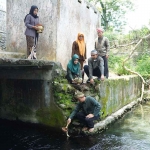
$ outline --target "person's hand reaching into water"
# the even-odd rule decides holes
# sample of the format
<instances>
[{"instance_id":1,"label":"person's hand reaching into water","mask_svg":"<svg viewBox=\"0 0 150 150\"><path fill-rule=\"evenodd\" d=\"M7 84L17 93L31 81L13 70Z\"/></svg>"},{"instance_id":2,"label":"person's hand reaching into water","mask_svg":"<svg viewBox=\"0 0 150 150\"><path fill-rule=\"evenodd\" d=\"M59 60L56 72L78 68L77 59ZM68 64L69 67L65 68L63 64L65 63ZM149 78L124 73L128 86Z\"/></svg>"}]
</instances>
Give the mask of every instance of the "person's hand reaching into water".
<instances>
[{"instance_id":1,"label":"person's hand reaching into water","mask_svg":"<svg viewBox=\"0 0 150 150\"><path fill-rule=\"evenodd\" d=\"M70 117L67 121L67 125L68 125L72 122L71 121Z\"/></svg>"}]
</instances>

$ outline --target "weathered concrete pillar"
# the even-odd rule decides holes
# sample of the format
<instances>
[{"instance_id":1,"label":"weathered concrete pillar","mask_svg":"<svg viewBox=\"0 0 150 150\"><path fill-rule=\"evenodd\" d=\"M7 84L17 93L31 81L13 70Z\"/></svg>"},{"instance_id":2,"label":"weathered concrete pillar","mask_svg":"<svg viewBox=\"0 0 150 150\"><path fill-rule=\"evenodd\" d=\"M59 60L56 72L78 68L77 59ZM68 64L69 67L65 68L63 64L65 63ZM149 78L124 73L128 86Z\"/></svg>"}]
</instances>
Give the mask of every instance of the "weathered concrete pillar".
<instances>
[{"instance_id":1,"label":"weathered concrete pillar","mask_svg":"<svg viewBox=\"0 0 150 150\"><path fill-rule=\"evenodd\" d=\"M7 23L6 19L7 13L7 0L0 0L0 58L25 58L25 54L18 52L8 52L7 47L6 49L7 41ZM9 27L10 31L11 30L13 29Z\"/></svg>"},{"instance_id":2,"label":"weathered concrete pillar","mask_svg":"<svg viewBox=\"0 0 150 150\"><path fill-rule=\"evenodd\" d=\"M44 124L49 126L58 127L63 125L64 123L64 116L62 112L58 106L56 104L53 98L52 85L52 80L54 75L55 69L60 66L53 62L43 61L33 60L35 61L10 59L4 60L0 59L0 114L0 118L11 119L9 120L14 120L18 119L26 122L39 123Z\"/></svg>"},{"instance_id":3,"label":"weathered concrete pillar","mask_svg":"<svg viewBox=\"0 0 150 150\"><path fill-rule=\"evenodd\" d=\"M7 50L6 49L6 0L0 0L0 52L3 51Z\"/></svg>"}]
</instances>

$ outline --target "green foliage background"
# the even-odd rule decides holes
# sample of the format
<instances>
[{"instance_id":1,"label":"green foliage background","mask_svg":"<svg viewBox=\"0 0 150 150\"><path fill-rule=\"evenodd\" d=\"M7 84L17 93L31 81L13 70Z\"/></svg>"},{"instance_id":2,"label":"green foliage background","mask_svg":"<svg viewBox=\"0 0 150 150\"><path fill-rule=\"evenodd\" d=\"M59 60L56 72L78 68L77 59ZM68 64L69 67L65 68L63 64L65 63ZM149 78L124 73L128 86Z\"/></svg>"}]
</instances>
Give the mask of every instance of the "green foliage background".
<instances>
[{"instance_id":1,"label":"green foliage background","mask_svg":"<svg viewBox=\"0 0 150 150\"><path fill-rule=\"evenodd\" d=\"M131 57L130 61L128 61L125 65L132 70L137 72L144 76L150 76L150 40L143 40L143 41L136 50L136 51L134 52L139 54L137 56ZM143 37L149 34L150 34L150 30L145 26L140 29L136 30L134 30L125 35L118 34L111 31L106 31L104 35L109 38L110 41L117 40L121 41L119 42L123 44L124 44L125 41L129 41L127 42L130 43L133 41L137 41L137 42ZM124 69L122 65L123 61L127 56L121 55L122 56L114 55L111 51L109 58L109 66L110 70L118 75L127 75L130 73ZM129 55L131 51L128 51L128 55Z\"/></svg>"}]
</instances>

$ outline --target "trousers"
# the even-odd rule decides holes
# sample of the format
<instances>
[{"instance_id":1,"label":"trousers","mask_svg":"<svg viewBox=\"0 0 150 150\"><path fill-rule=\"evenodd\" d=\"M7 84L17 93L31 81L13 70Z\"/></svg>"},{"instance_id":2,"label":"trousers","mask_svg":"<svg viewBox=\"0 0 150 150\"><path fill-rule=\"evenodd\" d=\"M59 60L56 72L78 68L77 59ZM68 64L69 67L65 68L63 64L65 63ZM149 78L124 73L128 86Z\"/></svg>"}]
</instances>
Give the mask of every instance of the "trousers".
<instances>
[{"instance_id":1,"label":"trousers","mask_svg":"<svg viewBox=\"0 0 150 150\"><path fill-rule=\"evenodd\" d=\"M94 128L94 122L92 121L97 120L98 120L100 116L98 115L99 116L95 116L91 118L86 118L86 114L83 112L79 112L76 114L76 118L87 127L90 128Z\"/></svg>"}]
</instances>

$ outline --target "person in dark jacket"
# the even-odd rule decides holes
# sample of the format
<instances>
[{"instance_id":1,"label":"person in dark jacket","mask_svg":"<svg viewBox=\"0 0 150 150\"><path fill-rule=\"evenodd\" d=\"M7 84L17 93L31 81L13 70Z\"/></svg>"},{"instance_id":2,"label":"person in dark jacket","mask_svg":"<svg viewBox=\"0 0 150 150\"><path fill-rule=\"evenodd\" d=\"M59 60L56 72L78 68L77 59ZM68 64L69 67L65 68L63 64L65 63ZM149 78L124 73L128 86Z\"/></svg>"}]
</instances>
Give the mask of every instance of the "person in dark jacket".
<instances>
[{"instance_id":1,"label":"person in dark jacket","mask_svg":"<svg viewBox=\"0 0 150 150\"><path fill-rule=\"evenodd\" d=\"M74 82L75 78L81 78L82 74L81 76L81 66L79 62L79 56L76 54L75 53L72 57L72 58L69 62L67 66L67 79L70 83L74 83L75 81Z\"/></svg>"},{"instance_id":2,"label":"person in dark jacket","mask_svg":"<svg viewBox=\"0 0 150 150\"><path fill-rule=\"evenodd\" d=\"M38 7L36 6L31 6L31 8L29 14L26 15L24 20L25 24L26 28L27 27L25 32L27 44L27 59L30 56L33 46L36 46L37 44L38 38L38 34L37 32L38 28L39 27L35 26L39 24L39 17L37 15L38 11ZM34 59L36 59L36 52L34 52L35 56L34 54Z\"/></svg>"},{"instance_id":3,"label":"person in dark jacket","mask_svg":"<svg viewBox=\"0 0 150 150\"><path fill-rule=\"evenodd\" d=\"M89 79L88 80L87 82L90 82L92 84L94 83L93 76L97 76L98 78L98 80L104 80L104 62L102 57L98 56L98 52L96 50L92 50L91 52L91 56L88 60L88 65L86 65L84 66L84 70Z\"/></svg>"},{"instance_id":4,"label":"person in dark jacket","mask_svg":"<svg viewBox=\"0 0 150 150\"><path fill-rule=\"evenodd\" d=\"M84 126L82 130L89 130L89 132L93 132L94 130L94 122L92 121L97 120L100 118L100 114L101 106L99 102L97 100L90 96L86 97L84 95L82 92L77 92L79 93L75 93L77 94L75 95L79 102L78 102L76 107L69 117L67 121L67 125L68 123L69 125L74 117L78 119L80 119L78 120L84 124Z\"/></svg>"}]
</instances>

